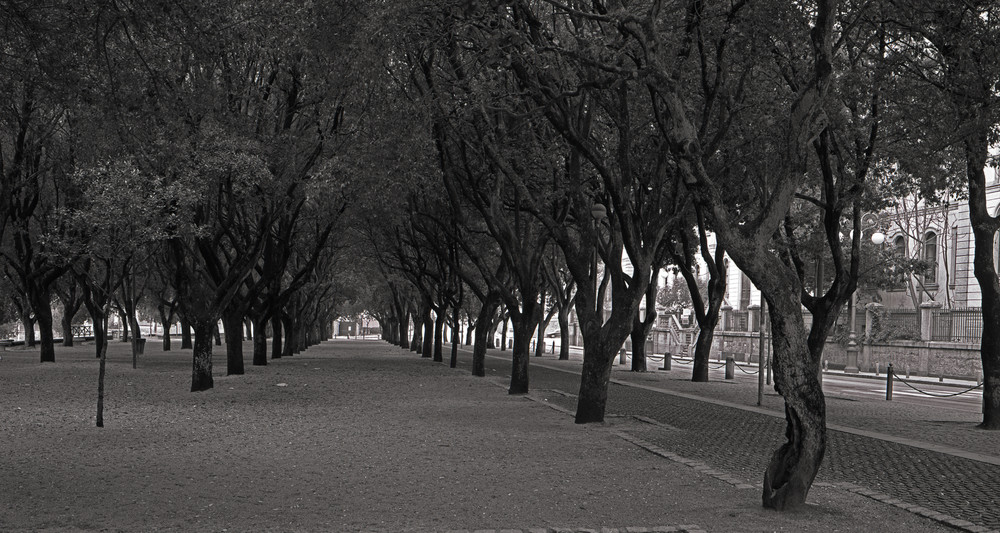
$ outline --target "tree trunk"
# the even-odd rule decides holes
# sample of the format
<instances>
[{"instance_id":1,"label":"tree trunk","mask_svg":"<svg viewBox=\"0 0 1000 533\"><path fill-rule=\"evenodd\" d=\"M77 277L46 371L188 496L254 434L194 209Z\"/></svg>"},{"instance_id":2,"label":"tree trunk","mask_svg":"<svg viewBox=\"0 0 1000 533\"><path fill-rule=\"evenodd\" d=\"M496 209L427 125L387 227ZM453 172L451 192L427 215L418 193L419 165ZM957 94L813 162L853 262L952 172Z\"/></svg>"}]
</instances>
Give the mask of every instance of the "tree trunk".
<instances>
[{"instance_id":1,"label":"tree trunk","mask_svg":"<svg viewBox=\"0 0 1000 533\"><path fill-rule=\"evenodd\" d=\"M492 336L491 319L494 316L499 305L499 296L492 292L487 294L477 317L474 337L473 354L472 375L478 377L485 377L485 357L487 349L489 345L489 341Z\"/></svg>"},{"instance_id":2,"label":"tree trunk","mask_svg":"<svg viewBox=\"0 0 1000 533\"><path fill-rule=\"evenodd\" d=\"M123 309L119 307L117 311L121 325L122 334L120 338L120 342L130 342L131 337L130 324L127 314Z\"/></svg>"},{"instance_id":3,"label":"tree trunk","mask_svg":"<svg viewBox=\"0 0 1000 533\"><path fill-rule=\"evenodd\" d=\"M49 291L44 289L32 290L32 306L35 314L35 318L39 328L40 344L40 362L55 362L54 338L52 327L53 321L51 309L51 299Z\"/></svg>"},{"instance_id":4,"label":"tree trunk","mask_svg":"<svg viewBox=\"0 0 1000 533\"><path fill-rule=\"evenodd\" d=\"M21 320L24 331L24 345L28 348L33 348L36 344L36 339L34 329L35 321L32 317L30 311L25 311L21 316Z\"/></svg>"},{"instance_id":5,"label":"tree trunk","mask_svg":"<svg viewBox=\"0 0 1000 533\"><path fill-rule=\"evenodd\" d=\"M103 353L105 353L105 348L107 345L107 332L105 328L105 321L103 317L98 319L92 313L92 315L96 352L96 357L101 358Z\"/></svg>"},{"instance_id":6,"label":"tree trunk","mask_svg":"<svg viewBox=\"0 0 1000 533\"><path fill-rule=\"evenodd\" d=\"M409 349L409 323L410 317L409 308L407 307L400 319L399 324L399 335L398 339L400 348L405 349Z\"/></svg>"},{"instance_id":7,"label":"tree trunk","mask_svg":"<svg viewBox=\"0 0 1000 533\"><path fill-rule=\"evenodd\" d=\"M475 324L471 322L471 316L469 316L470 321L465 331L465 345L469 346L473 345L473 340L474 330L476 329Z\"/></svg>"},{"instance_id":8,"label":"tree trunk","mask_svg":"<svg viewBox=\"0 0 1000 533\"><path fill-rule=\"evenodd\" d=\"M243 318L242 313L235 311L230 311L223 314L223 323L225 332L227 365L227 375L243 375L245 372L242 345L244 339L243 322Z\"/></svg>"},{"instance_id":9,"label":"tree trunk","mask_svg":"<svg viewBox=\"0 0 1000 533\"><path fill-rule=\"evenodd\" d=\"M212 371L213 330L216 321L203 319L199 320L192 320L192 325L194 332L193 360L191 392L197 392L211 389L214 385Z\"/></svg>"},{"instance_id":10,"label":"tree trunk","mask_svg":"<svg viewBox=\"0 0 1000 533\"><path fill-rule=\"evenodd\" d=\"M458 326L460 318L460 306L455 304L453 311L453 320L456 326L452 332L452 343L450 361L450 368L457 368L457 363L458 345L461 339L461 332Z\"/></svg>"},{"instance_id":11,"label":"tree trunk","mask_svg":"<svg viewBox=\"0 0 1000 533\"><path fill-rule=\"evenodd\" d=\"M584 358L581 376L581 382L575 419L575 423L580 424L598 422L602 422L606 411L607 393L614 358L617 346L606 346L601 341L599 331L586 336L584 340Z\"/></svg>"},{"instance_id":12,"label":"tree trunk","mask_svg":"<svg viewBox=\"0 0 1000 533\"><path fill-rule=\"evenodd\" d=\"M818 377L819 365L809 350L798 293L790 289L778 299L768 299L774 355L773 365L775 389L785 399L786 429L786 441L772 456L764 477L762 501L764 507L783 511L803 505L824 456L827 437L825 419L825 401Z\"/></svg>"},{"instance_id":13,"label":"tree trunk","mask_svg":"<svg viewBox=\"0 0 1000 533\"><path fill-rule=\"evenodd\" d=\"M630 336L632 348L632 354L631 371L636 372L647 372L647 361L645 345L652 323L648 323L641 321L636 317Z\"/></svg>"},{"instance_id":14,"label":"tree trunk","mask_svg":"<svg viewBox=\"0 0 1000 533\"><path fill-rule=\"evenodd\" d=\"M709 382L709 367L710 355L714 337L714 327L708 328L699 328L699 332L696 341L694 356L692 376L691 382Z\"/></svg>"},{"instance_id":15,"label":"tree trunk","mask_svg":"<svg viewBox=\"0 0 1000 533\"><path fill-rule=\"evenodd\" d=\"M441 306L434 322L434 334L433 357L433 362L443 362L443 331L446 319L446 311L444 306Z\"/></svg>"},{"instance_id":16,"label":"tree trunk","mask_svg":"<svg viewBox=\"0 0 1000 533\"><path fill-rule=\"evenodd\" d=\"M258 315L253 318L253 355L252 366L267 366L267 338L266 334L267 320L263 315Z\"/></svg>"},{"instance_id":17,"label":"tree trunk","mask_svg":"<svg viewBox=\"0 0 1000 533\"><path fill-rule=\"evenodd\" d=\"M73 323L72 325L73 316L69 312L69 306L64 306L64 312L61 323L63 334L63 340L62 345L65 347L71 347L74 345L73 332Z\"/></svg>"},{"instance_id":18,"label":"tree trunk","mask_svg":"<svg viewBox=\"0 0 1000 533\"><path fill-rule=\"evenodd\" d=\"M413 334L409 349L413 352L421 352L423 341L423 325L424 309L420 308L413 316Z\"/></svg>"},{"instance_id":19,"label":"tree trunk","mask_svg":"<svg viewBox=\"0 0 1000 533\"><path fill-rule=\"evenodd\" d=\"M559 360L569 360L570 351L569 322L569 308L567 307L558 311L558 320L560 328L560 343Z\"/></svg>"},{"instance_id":20,"label":"tree trunk","mask_svg":"<svg viewBox=\"0 0 1000 533\"><path fill-rule=\"evenodd\" d=\"M500 351L505 351L507 347L508 320L508 319L505 315L502 319L501 332L501 339Z\"/></svg>"},{"instance_id":21,"label":"tree trunk","mask_svg":"<svg viewBox=\"0 0 1000 533\"><path fill-rule=\"evenodd\" d=\"M423 344L421 350L421 358L430 358L433 356L434 326L434 320L431 314L430 308L428 308L423 320Z\"/></svg>"},{"instance_id":22,"label":"tree trunk","mask_svg":"<svg viewBox=\"0 0 1000 533\"><path fill-rule=\"evenodd\" d=\"M271 318L272 340L271 359L279 359L282 357L283 345L283 330L281 318L276 312Z\"/></svg>"},{"instance_id":23,"label":"tree trunk","mask_svg":"<svg viewBox=\"0 0 1000 533\"><path fill-rule=\"evenodd\" d=\"M137 361L139 346L142 337L139 324L134 312L131 312L129 318L129 323L133 333L131 342L132 358L132 365L133 369L137 368Z\"/></svg>"},{"instance_id":24,"label":"tree trunk","mask_svg":"<svg viewBox=\"0 0 1000 533\"><path fill-rule=\"evenodd\" d=\"M537 322L533 309L526 307L516 319L512 321L513 331L512 356L512 364L510 385L508 394L527 394L529 390L529 373L530 345Z\"/></svg>"},{"instance_id":25,"label":"tree trunk","mask_svg":"<svg viewBox=\"0 0 1000 533\"><path fill-rule=\"evenodd\" d=\"M171 323L163 323L162 344L162 350L166 352L171 350L172 344L170 329L172 325Z\"/></svg>"},{"instance_id":26,"label":"tree trunk","mask_svg":"<svg viewBox=\"0 0 1000 533\"><path fill-rule=\"evenodd\" d=\"M99 367L98 394L97 402L96 427L104 427L103 413L104 409L104 398L106 367L106 360L107 344L106 339L104 343L99 345L100 349L98 356L100 360ZM104 330L105 328L103 322L99 325L95 320L94 326L95 332L99 329Z\"/></svg>"},{"instance_id":27,"label":"tree trunk","mask_svg":"<svg viewBox=\"0 0 1000 533\"><path fill-rule=\"evenodd\" d=\"M495 316L491 316L488 322L484 323L483 326L490 332L487 336L487 347L490 349L496 349L496 333L499 326L499 321L494 321L496 317Z\"/></svg>"},{"instance_id":28,"label":"tree trunk","mask_svg":"<svg viewBox=\"0 0 1000 533\"><path fill-rule=\"evenodd\" d=\"M191 326L190 322L186 319L182 317L180 321L181 325L181 349L191 349L193 345L192 339Z\"/></svg>"},{"instance_id":29,"label":"tree trunk","mask_svg":"<svg viewBox=\"0 0 1000 533\"><path fill-rule=\"evenodd\" d=\"M297 332L297 325L290 315L283 313L281 318L284 335L284 344L282 354L285 357L292 357L298 350L296 344L298 341Z\"/></svg>"},{"instance_id":30,"label":"tree trunk","mask_svg":"<svg viewBox=\"0 0 1000 533\"><path fill-rule=\"evenodd\" d=\"M982 313L983 325L980 349L984 380L982 407L983 418L979 428L991 430L1000 430L1000 287L993 256L997 224L988 210L986 195L986 180L984 170L987 160L989 142L984 134L966 140L965 147L969 192L970 221L974 238L974 274L979 284L982 297Z\"/></svg>"}]
</instances>

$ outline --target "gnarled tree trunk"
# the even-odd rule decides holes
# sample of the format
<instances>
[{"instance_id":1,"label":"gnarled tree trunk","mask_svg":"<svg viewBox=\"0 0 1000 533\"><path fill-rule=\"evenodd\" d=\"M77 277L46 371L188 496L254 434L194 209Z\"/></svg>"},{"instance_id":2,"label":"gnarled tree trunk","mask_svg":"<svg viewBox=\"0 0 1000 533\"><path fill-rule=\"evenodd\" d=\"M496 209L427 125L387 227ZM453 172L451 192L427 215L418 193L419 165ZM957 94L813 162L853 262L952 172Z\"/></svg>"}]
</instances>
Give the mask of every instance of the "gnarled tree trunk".
<instances>
[{"instance_id":1,"label":"gnarled tree trunk","mask_svg":"<svg viewBox=\"0 0 1000 533\"><path fill-rule=\"evenodd\" d=\"M825 418L825 400L818 377L819 365L809 350L798 294L785 294L776 302L768 299L774 354L773 365L775 388L785 400L786 430L786 441L772 456L764 476L762 502L764 507L783 510L803 505L824 456L827 437Z\"/></svg>"}]
</instances>

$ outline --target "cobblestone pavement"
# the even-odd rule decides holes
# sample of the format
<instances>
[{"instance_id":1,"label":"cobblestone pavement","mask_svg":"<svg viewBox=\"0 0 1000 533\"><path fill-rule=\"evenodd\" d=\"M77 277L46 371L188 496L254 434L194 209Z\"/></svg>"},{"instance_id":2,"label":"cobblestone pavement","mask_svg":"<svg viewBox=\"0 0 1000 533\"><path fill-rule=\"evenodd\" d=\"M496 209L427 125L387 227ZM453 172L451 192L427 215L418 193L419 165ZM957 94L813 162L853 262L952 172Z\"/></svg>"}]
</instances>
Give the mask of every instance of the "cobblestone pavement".
<instances>
[{"instance_id":1,"label":"cobblestone pavement","mask_svg":"<svg viewBox=\"0 0 1000 533\"><path fill-rule=\"evenodd\" d=\"M651 527L639 526L617 527L603 527L599 529L589 528L544 527L523 529L452 529L444 533L705 533L705 531L697 526L687 525L681 526L655 526Z\"/></svg>"},{"instance_id":2,"label":"cobblestone pavement","mask_svg":"<svg viewBox=\"0 0 1000 533\"><path fill-rule=\"evenodd\" d=\"M857 488L854 492L876 494L878 499L894 499L891 503L970 531L1000 530L1000 466L866 436L831 430L826 456L817 481ZM785 425L783 419L760 413L662 393L620 383L611 383L606 416L630 416L655 423L630 432L639 439L683 457L694 458L757 487L771 453L782 443ZM556 363L552 358L542 358L546 366L532 365L530 377L534 397L567 411L575 410L579 366L566 366L573 373L545 368ZM510 362L499 357L487 357L487 367L493 376L509 376Z\"/></svg>"},{"instance_id":3,"label":"cobblestone pavement","mask_svg":"<svg viewBox=\"0 0 1000 533\"><path fill-rule=\"evenodd\" d=\"M544 527L523 529L452 529L444 533L705 533L705 531L697 526L687 525L681 526L655 526L651 527L639 526L617 527L603 527L599 529L585 528Z\"/></svg>"}]
</instances>

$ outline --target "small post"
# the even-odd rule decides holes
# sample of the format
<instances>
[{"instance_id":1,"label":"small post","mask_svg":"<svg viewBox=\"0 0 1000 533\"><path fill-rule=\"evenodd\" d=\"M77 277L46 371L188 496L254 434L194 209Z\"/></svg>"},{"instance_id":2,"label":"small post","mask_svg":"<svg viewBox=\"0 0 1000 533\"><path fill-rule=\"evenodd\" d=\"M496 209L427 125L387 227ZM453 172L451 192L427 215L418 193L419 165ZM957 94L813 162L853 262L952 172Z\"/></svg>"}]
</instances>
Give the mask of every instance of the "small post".
<instances>
[{"instance_id":1,"label":"small post","mask_svg":"<svg viewBox=\"0 0 1000 533\"><path fill-rule=\"evenodd\" d=\"M910 367L909 363L906 363L905 366L905 374L907 379L909 379L911 374L910 373Z\"/></svg>"},{"instance_id":2,"label":"small post","mask_svg":"<svg viewBox=\"0 0 1000 533\"><path fill-rule=\"evenodd\" d=\"M876 376L880 375L880 362L876 362L875 365L875 372Z\"/></svg>"},{"instance_id":3,"label":"small post","mask_svg":"<svg viewBox=\"0 0 1000 533\"><path fill-rule=\"evenodd\" d=\"M665 352L663 358L663 366L659 369L662 370L667 371L671 370L671 355L669 352Z\"/></svg>"},{"instance_id":4,"label":"small post","mask_svg":"<svg viewBox=\"0 0 1000 533\"><path fill-rule=\"evenodd\" d=\"M549 353L554 354L555 352L556 345L555 341L552 341L551 348L551 352Z\"/></svg>"},{"instance_id":5,"label":"small post","mask_svg":"<svg viewBox=\"0 0 1000 533\"><path fill-rule=\"evenodd\" d=\"M890 362L886 371L886 401L892 401L893 375L893 367Z\"/></svg>"},{"instance_id":6,"label":"small post","mask_svg":"<svg viewBox=\"0 0 1000 533\"><path fill-rule=\"evenodd\" d=\"M619 363L622 365L626 365L626 351L623 347L620 351Z\"/></svg>"},{"instance_id":7,"label":"small post","mask_svg":"<svg viewBox=\"0 0 1000 533\"><path fill-rule=\"evenodd\" d=\"M735 371L735 359L732 357L726 357L725 375L725 379L730 380L734 379Z\"/></svg>"}]
</instances>

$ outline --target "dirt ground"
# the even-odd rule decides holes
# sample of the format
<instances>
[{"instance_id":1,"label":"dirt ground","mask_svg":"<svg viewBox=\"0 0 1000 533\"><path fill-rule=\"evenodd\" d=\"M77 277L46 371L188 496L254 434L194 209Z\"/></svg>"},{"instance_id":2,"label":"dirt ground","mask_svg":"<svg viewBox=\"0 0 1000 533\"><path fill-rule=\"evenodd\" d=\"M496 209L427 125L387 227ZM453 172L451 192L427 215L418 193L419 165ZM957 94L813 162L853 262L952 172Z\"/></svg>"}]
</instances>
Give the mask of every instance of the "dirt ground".
<instances>
[{"instance_id":1,"label":"dirt ground","mask_svg":"<svg viewBox=\"0 0 1000 533\"><path fill-rule=\"evenodd\" d=\"M807 510L783 515L760 508L759 491L739 488L643 450L617 437L613 431L628 431L630 422L621 420L602 425L574 425L571 417L530 399L506 395L501 377L476 378L378 341L334 340L264 367L247 366L246 375L226 377L222 348L215 354L215 389L201 393L190 393L190 351L161 352L153 340L133 371L126 345L113 341L108 366L105 428L95 428L97 370L92 345L57 349L56 363L39 364L37 351L12 349L0 354L0 531L443 531L463 529L610 528L696 525L707 531L873 531L951 531L941 525L869 499L832 488L814 487Z\"/></svg>"}]
</instances>

